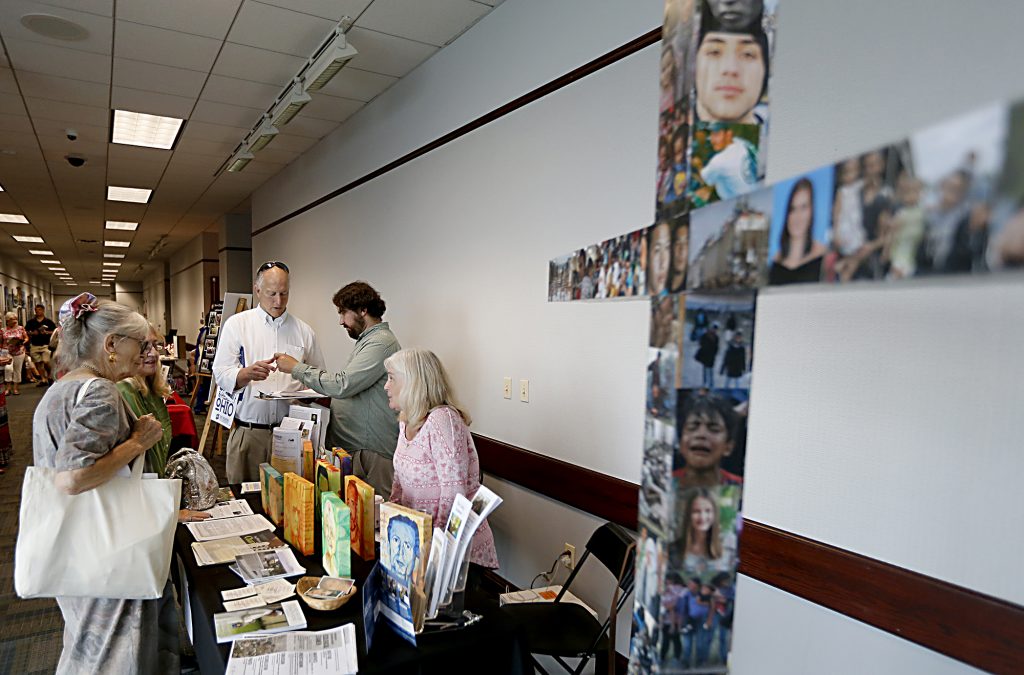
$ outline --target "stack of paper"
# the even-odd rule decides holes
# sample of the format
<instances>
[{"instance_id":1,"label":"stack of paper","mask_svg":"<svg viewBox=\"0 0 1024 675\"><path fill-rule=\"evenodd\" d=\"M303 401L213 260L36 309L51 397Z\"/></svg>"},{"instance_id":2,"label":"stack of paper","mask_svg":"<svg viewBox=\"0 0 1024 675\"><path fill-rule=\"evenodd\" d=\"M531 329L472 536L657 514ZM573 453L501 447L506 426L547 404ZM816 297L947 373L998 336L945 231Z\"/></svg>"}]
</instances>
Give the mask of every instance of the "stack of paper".
<instances>
[{"instance_id":1,"label":"stack of paper","mask_svg":"<svg viewBox=\"0 0 1024 675\"><path fill-rule=\"evenodd\" d=\"M313 672L317 674L346 675L357 673L358 669L356 633L354 624L350 623L327 631L315 632L302 631L270 636L242 636L235 640L230 652L226 675L248 675L267 672L284 673Z\"/></svg>"},{"instance_id":2,"label":"stack of paper","mask_svg":"<svg viewBox=\"0 0 1024 675\"><path fill-rule=\"evenodd\" d=\"M218 643L230 642L243 635L254 635L269 634L306 628L307 623L297 600L292 600L259 608L220 613L213 615Z\"/></svg>"},{"instance_id":3,"label":"stack of paper","mask_svg":"<svg viewBox=\"0 0 1024 675\"><path fill-rule=\"evenodd\" d=\"M304 574L306 570L298 562L293 551L288 547L266 551L245 553L236 557L235 564L229 568L241 577L247 584L262 583L276 579Z\"/></svg>"},{"instance_id":4,"label":"stack of paper","mask_svg":"<svg viewBox=\"0 0 1024 675\"><path fill-rule=\"evenodd\" d=\"M231 536L203 542L192 542L192 548L198 565L203 566L233 562L237 556L254 551L265 551L288 546L271 531L264 530L241 536Z\"/></svg>"}]
</instances>

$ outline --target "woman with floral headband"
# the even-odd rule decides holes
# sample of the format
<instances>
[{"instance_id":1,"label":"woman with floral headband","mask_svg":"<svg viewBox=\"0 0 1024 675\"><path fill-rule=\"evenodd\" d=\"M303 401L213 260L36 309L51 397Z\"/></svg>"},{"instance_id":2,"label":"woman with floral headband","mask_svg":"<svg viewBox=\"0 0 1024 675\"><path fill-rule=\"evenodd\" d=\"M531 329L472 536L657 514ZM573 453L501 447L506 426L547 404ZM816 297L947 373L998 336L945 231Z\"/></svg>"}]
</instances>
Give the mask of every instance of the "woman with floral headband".
<instances>
[{"instance_id":1,"label":"woman with floral headband","mask_svg":"<svg viewBox=\"0 0 1024 675\"><path fill-rule=\"evenodd\" d=\"M56 486L72 495L97 487L116 476L129 474L129 463L156 443L162 435L162 425L150 414L133 421L115 383L134 372L142 355L152 349L148 341L149 325L141 315L115 302L97 302L93 295L85 293L65 303L59 314L61 329L60 359L68 372L45 393L33 417L33 445L35 465L57 469ZM132 600L61 596L57 599L65 624L63 649L56 673L61 674L108 672L138 674L179 672L178 618L169 580L160 599Z\"/></svg>"}]
</instances>

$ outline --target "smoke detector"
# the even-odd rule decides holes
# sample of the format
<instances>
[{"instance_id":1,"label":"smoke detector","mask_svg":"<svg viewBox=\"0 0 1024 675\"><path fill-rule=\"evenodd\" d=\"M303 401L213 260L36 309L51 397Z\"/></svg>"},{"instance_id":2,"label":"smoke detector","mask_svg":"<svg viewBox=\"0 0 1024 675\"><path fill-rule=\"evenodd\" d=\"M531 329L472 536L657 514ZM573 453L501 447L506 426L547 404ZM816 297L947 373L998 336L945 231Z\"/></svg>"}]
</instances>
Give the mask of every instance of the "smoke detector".
<instances>
[{"instance_id":1,"label":"smoke detector","mask_svg":"<svg viewBox=\"0 0 1024 675\"><path fill-rule=\"evenodd\" d=\"M41 36L62 41L81 41L89 38L89 31L81 25L69 20L55 15L40 13L30 13L22 16L20 21L25 28Z\"/></svg>"}]
</instances>

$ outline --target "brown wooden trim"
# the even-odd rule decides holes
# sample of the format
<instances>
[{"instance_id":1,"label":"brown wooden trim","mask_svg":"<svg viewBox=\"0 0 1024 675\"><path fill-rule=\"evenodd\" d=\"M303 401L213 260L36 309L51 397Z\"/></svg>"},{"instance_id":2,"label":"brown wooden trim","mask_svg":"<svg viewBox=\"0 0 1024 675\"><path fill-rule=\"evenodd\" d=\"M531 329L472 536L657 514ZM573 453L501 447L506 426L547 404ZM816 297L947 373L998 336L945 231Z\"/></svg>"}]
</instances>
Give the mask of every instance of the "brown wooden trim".
<instances>
[{"instance_id":1,"label":"brown wooden trim","mask_svg":"<svg viewBox=\"0 0 1024 675\"><path fill-rule=\"evenodd\" d=\"M621 46L457 128L365 175L324 195L254 231L253 236L257 236L338 196L354 189L504 116L509 114L586 76L594 73L660 40L662 30L660 26Z\"/></svg>"},{"instance_id":2,"label":"brown wooden trim","mask_svg":"<svg viewBox=\"0 0 1024 675\"><path fill-rule=\"evenodd\" d=\"M170 276L171 277L175 276L196 266L203 263L220 263L219 259L209 259L203 258L196 261L181 269L171 273Z\"/></svg>"},{"instance_id":3,"label":"brown wooden trim","mask_svg":"<svg viewBox=\"0 0 1024 675\"><path fill-rule=\"evenodd\" d=\"M250 247L240 247L226 246L218 249L218 253L237 251L246 252L251 252L252 248Z\"/></svg>"},{"instance_id":4,"label":"brown wooden trim","mask_svg":"<svg viewBox=\"0 0 1024 675\"><path fill-rule=\"evenodd\" d=\"M740 542L740 572L753 578L983 670L998 673L1020 673L1024 663L1024 607L1020 606L874 559L745 519Z\"/></svg>"},{"instance_id":5,"label":"brown wooden trim","mask_svg":"<svg viewBox=\"0 0 1024 675\"><path fill-rule=\"evenodd\" d=\"M483 472L514 483L589 513L632 529L637 528L638 488L636 484L508 444L498 440L473 434Z\"/></svg>"}]
</instances>

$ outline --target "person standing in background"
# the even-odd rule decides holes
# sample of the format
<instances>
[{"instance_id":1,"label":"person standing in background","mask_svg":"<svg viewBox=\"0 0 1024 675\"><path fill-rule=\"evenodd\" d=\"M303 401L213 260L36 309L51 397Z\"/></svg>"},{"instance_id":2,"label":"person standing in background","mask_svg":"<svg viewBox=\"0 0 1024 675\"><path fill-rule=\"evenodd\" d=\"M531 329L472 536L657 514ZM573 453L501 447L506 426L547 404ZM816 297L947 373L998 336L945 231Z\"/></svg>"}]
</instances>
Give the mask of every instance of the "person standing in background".
<instances>
[{"instance_id":1,"label":"person standing in background","mask_svg":"<svg viewBox=\"0 0 1024 675\"><path fill-rule=\"evenodd\" d=\"M51 352L49 345L51 338L56 330L56 325L52 320L45 316L45 305L37 304L34 309L35 316L26 322L25 328L29 336L30 346L30 356L34 364L39 365L40 382L38 386L46 386L53 381L52 371L50 366Z\"/></svg>"},{"instance_id":2,"label":"person standing in background","mask_svg":"<svg viewBox=\"0 0 1024 675\"><path fill-rule=\"evenodd\" d=\"M19 387L22 377L22 371L26 355L26 350L25 346L28 342L28 335L24 327L18 325L18 315L14 312L7 312L5 316L5 327L2 332L2 340L0 340L0 349L6 350L11 359L10 363L4 367L4 394L20 395Z\"/></svg>"},{"instance_id":3,"label":"person standing in background","mask_svg":"<svg viewBox=\"0 0 1024 675\"><path fill-rule=\"evenodd\" d=\"M221 327L218 347L213 361L213 376L220 389L233 395L241 394L242 400L236 407L234 423L228 437L226 467L228 483L259 481L259 464L269 461L272 442L272 426L278 424L287 413L289 401L285 400L262 400L256 395L261 391L297 391L300 387L296 381L276 375L275 354L287 352L321 368L325 362L311 326L287 312L290 284L288 266L282 262L272 261L262 264L257 270L254 292L258 305L254 308L231 316Z\"/></svg>"}]
</instances>

